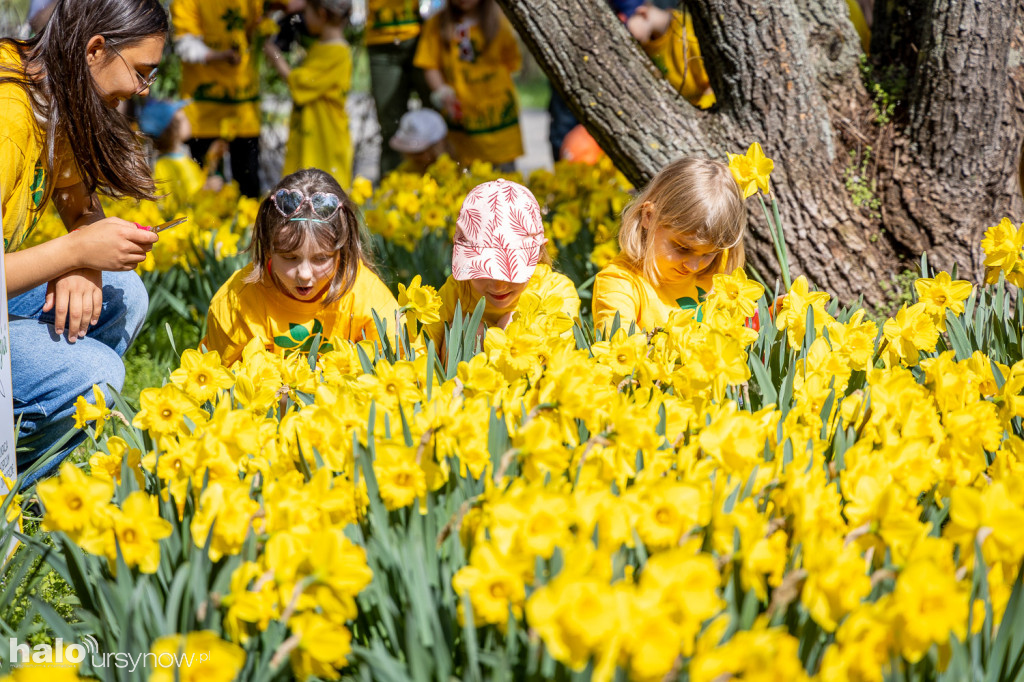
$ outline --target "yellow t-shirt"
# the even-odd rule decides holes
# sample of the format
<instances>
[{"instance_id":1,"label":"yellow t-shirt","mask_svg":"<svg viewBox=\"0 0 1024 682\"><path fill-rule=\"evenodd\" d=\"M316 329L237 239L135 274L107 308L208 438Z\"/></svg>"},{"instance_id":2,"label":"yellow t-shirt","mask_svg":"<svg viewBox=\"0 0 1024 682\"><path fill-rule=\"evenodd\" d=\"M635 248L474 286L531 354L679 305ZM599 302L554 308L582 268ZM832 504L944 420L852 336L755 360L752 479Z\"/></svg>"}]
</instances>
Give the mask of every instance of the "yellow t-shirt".
<instances>
[{"instance_id":1,"label":"yellow t-shirt","mask_svg":"<svg viewBox=\"0 0 1024 682\"><path fill-rule=\"evenodd\" d=\"M321 349L327 351L329 340L335 337L357 342L365 339L380 342L371 311L375 310L380 318L387 322L388 333L394 332L399 307L395 298L385 284L368 268L361 264L352 287L336 301L324 307L319 301L303 302L287 296L271 283L248 283L243 280L253 271L251 264L232 275L214 296L210 304L207 318L208 330L203 342L209 350L218 350L226 366L239 359L246 344L253 338L261 338L269 351L282 354L290 350L308 351L313 337L319 332L322 340Z\"/></svg>"},{"instance_id":2,"label":"yellow t-shirt","mask_svg":"<svg viewBox=\"0 0 1024 682\"><path fill-rule=\"evenodd\" d=\"M204 187L207 176L201 167L189 156L183 153L168 153L159 157L154 166L153 174L158 194L167 194L161 201L168 211L175 212Z\"/></svg>"},{"instance_id":3,"label":"yellow t-shirt","mask_svg":"<svg viewBox=\"0 0 1024 682\"><path fill-rule=\"evenodd\" d=\"M27 93L16 83L2 83L0 87L0 149L0 213L3 219L4 253L14 251L23 246L45 206L41 205L46 192L47 177L45 168L46 134L44 124L37 119ZM68 187L82 182L69 146L61 138L55 146L54 188ZM21 59L14 47L6 45L0 48L0 66L21 69Z\"/></svg>"},{"instance_id":4,"label":"yellow t-shirt","mask_svg":"<svg viewBox=\"0 0 1024 682\"><path fill-rule=\"evenodd\" d=\"M690 14L673 9L670 26L664 34L644 45L644 50L673 87L678 92L692 104L701 108L707 108L715 104L715 96L709 91L710 84L700 53L700 48L694 31Z\"/></svg>"},{"instance_id":5,"label":"yellow t-shirt","mask_svg":"<svg viewBox=\"0 0 1024 682\"><path fill-rule=\"evenodd\" d=\"M475 159L497 164L509 162L524 154L519 119L519 103L512 76L521 66L521 54L511 25L502 17L498 34L487 44L482 29L474 23L469 29L467 40L443 40L439 14L424 24L414 62L416 68L441 70L445 82L453 88L461 108L461 120L448 120L450 142L457 160L466 165Z\"/></svg>"},{"instance_id":6,"label":"yellow t-shirt","mask_svg":"<svg viewBox=\"0 0 1024 682\"><path fill-rule=\"evenodd\" d=\"M345 42L317 42L311 46L303 63L291 71L288 80L293 102L290 130L282 173L286 175L303 168L314 167L330 173L346 191L350 189L353 158L345 100L351 85L352 66L351 47Z\"/></svg>"},{"instance_id":7,"label":"yellow t-shirt","mask_svg":"<svg viewBox=\"0 0 1024 682\"><path fill-rule=\"evenodd\" d=\"M434 342L436 348L440 348L444 337L444 322L451 324L455 316L456 304L460 302L463 315L472 315L481 297L473 289L469 280L458 281L450 276L438 292L442 302L440 313L442 321L427 326L425 330L427 334ZM579 317L580 300L574 284L567 276L553 271L549 265L538 264L523 293L532 292L544 298L555 296L563 301L561 310L575 320ZM509 310L493 310L484 308L483 323L489 327L495 325Z\"/></svg>"},{"instance_id":8,"label":"yellow t-shirt","mask_svg":"<svg viewBox=\"0 0 1024 682\"><path fill-rule=\"evenodd\" d=\"M367 16L364 42L368 46L400 42L412 39L420 34L420 26L419 5L418 0L368 0L367 7Z\"/></svg>"},{"instance_id":9,"label":"yellow t-shirt","mask_svg":"<svg viewBox=\"0 0 1024 682\"><path fill-rule=\"evenodd\" d=\"M196 138L222 137L229 140L235 137L255 137L259 135L259 82L252 40L263 13L263 0L172 0L171 11L176 39L187 34L197 36L214 51L234 49L241 55L237 66L224 61L207 64L182 63L181 97L193 100L185 109Z\"/></svg>"},{"instance_id":10,"label":"yellow t-shirt","mask_svg":"<svg viewBox=\"0 0 1024 682\"><path fill-rule=\"evenodd\" d=\"M592 307L595 329L608 331L617 312L622 328L628 329L631 322L635 321L638 329L646 331L665 326L671 313L682 308L694 308L703 301L712 284L714 272L709 272L680 283L673 283L671 291L664 288L655 288L644 276L640 268L633 265L625 254L620 254L597 274L594 282ZM725 254L720 262L725 263L729 254Z\"/></svg>"}]
</instances>

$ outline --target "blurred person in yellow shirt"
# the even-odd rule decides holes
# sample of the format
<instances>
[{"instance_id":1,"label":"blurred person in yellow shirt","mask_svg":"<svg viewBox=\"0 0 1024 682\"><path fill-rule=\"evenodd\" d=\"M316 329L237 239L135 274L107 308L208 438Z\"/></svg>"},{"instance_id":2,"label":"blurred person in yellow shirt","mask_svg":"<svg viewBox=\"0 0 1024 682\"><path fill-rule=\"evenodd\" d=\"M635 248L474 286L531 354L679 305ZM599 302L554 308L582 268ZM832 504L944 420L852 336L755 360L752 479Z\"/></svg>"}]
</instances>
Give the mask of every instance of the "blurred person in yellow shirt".
<instances>
[{"instance_id":1,"label":"blurred person in yellow shirt","mask_svg":"<svg viewBox=\"0 0 1024 682\"><path fill-rule=\"evenodd\" d=\"M649 4L643 4L626 21L627 28L676 91L695 106L705 109L713 105L715 100L703 62L690 14L677 10L665 10Z\"/></svg>"},{"instance_id":2,"label":"blurred person in yellow shirt","mask_svg":"<svg viewBox=\"0 0 1024 682\"><path fill-rule=\"evenodd\" d=\"M263 16L263 0L173 0L171 6L175 49L182 61L181 97L192 100L185 110L192 125L194 136L188 143L195 161L203 161L210 147L218 138L228 141L231 160L231 174L243 195L254 197L259 196L259 134L260 130L259 85L255 54L252 48L257 28Z\"/></svg>"},{"instance_id":3,"label":"blurred person in yellow shirt","mask_svg":"<svg viewBox=\"0 0 1024 682\"><path fill-rule=\"evenodd\" d=\"M514 160L524 153L519 120L519 102L511 75L521 68L521 55L512 27L494 0L451 0L447 8L429 20L424 27L414 64L425 71L425 76L431 89L431 102L445 115L449 129L449 140L457 161L466 165L475 160L490 162L503 170L514 171Z\"/></svg>"},{"instance_id":4,"label":"blurred person in yellow shirt","mask_svg":"<svg viewBox=\"0 0 1024 682\"><path fill-rule=\"evenodd\" d=\"M292 69L284 59L278 46L271 41L264 43L264 50L270 63L289 87L293 103L289 135L282 174L287 175L303 168L318 168L331 174L345 190L351 189L353 153L345 104L352 77L352 52L343 34L352 10L352 0L307 0L304 11L305 25L310 34L318 39L309 49L301 65Z\"/></svg>"},{"instance_id":5,"label":"blurred person in yellow shirt","mask_svg":"<svg viewBox=\"0 0 1024 682\"><path fill-rule=\"evenodd\" d=\"M186 143L191 137L191 125L183 109L188 103L184 101L147 100L140 111L138 122L141 132L152 138L155 149L159 155L153 167L153 174L158 194L166 195L160 200L169 213L177 213L197 193L204 188L217 192L223 185L223 179L215 175L210 175L192 159ZM218 140L208 151L207 168L215 164L228 148L222 140Z\"/></svg>"},{"instance_id":6,"label":"blurred person in yellow shirt","mask_svg":"<svg viewBox=\"0 0 1024 682\"><path fill-rule=\"evenodd\" d=\"M415 91L425 105L429 99L429 92L421 70L413 66L421 29L421 19L418 0L367 0L367 16L364 40L370 61L371 92L374 99L384 144L381 152L380 173L382 177L395 170L402 161L401 154L387 146L386 141L391 139L398 130L401 118L409 109L409 98Z\"/></svg>"}]
</instances>

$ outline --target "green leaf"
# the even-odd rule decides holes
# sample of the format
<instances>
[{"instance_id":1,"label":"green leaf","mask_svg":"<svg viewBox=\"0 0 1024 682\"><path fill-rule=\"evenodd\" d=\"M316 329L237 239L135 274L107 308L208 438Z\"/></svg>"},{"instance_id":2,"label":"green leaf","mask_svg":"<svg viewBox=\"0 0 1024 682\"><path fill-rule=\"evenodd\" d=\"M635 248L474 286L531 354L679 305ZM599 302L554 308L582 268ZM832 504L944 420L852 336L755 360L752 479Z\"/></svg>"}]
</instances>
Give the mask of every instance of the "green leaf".
<instances>
[{"instance_id":1,"label":"green leaf","mask_svg":"<svg viewBox=\"0 0 1024 682\"><path fill-rule=\"evenodd\" d=\"M958 361L963 361L969 359L973 352L965 331L958 317L951 312L947 310L946 316L947 330L950 340Z\"/></svg>"}]
</instances>

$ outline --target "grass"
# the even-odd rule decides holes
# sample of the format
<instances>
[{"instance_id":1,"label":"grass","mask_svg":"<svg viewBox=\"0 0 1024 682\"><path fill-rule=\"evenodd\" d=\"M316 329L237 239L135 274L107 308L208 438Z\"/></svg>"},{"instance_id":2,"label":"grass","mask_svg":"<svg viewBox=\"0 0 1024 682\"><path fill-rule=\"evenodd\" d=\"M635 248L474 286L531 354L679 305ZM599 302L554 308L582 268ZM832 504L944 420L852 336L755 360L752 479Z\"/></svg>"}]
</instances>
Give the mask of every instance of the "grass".
<instances>
[{"instance_id":1,"label":"grass","mask_svg":"<svg viewBox=\"0 0 1024 682\"><path fill-rule=\"evenodd\" d=\"M36 598L51 606L59 616L69 623L74 623L78 621L75 611L78 600L72 587L55 571L47 565L40 567L41 558L36 556L32 559L33 571L39 569L42 577L33 587L26 589L25 585L20 585L15 589L14 598L10 602L0 605L0 617L11 630L20 628L32 609L32 599ZM29 628L30 633L24 641L33 646L40 644L52 645L54 640L52 630L47 627L46 619L36 610ZM39 538L48 546L55 547L49 534L40 530L38 517L26 517L23 528L25 534ZM7 573L13 570L20 564L13 559L20 553L33 551L22 545L16 551L14 556L0 571L1 579L8 579Z\"/></svg>"},{"instance_id":2,"label":"grass","mask_svg":"<svg viewBox=\"0 0 1024 682\"><path fill-rule=\"evenodd\" d=\"M533 78L522 80L516 83L516 85L522 109L536 109L547 110L551 92L546 78L540 77L533 77Z\"/></svg>"}]
</instances>

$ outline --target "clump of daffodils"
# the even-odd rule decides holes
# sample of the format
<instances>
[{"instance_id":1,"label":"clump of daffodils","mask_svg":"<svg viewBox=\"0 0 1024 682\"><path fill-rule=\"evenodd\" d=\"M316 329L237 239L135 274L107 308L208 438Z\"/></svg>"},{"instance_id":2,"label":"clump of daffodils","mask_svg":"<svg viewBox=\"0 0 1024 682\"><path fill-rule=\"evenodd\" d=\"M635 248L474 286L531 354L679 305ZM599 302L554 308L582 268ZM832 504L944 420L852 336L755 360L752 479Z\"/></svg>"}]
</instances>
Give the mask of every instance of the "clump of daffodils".
<instances>
[{"instance_id":1,"label":"clump of daffodils","mask_svg":"<svg viewBox=\"0 0 1024 682\"><path fill-rule=\"evenodd\" d=\"M366 652L376 652L403 597L387 602L389 592L424 588L453 614L429 636L451 633L445 647L501 648L523 641L558 676L587 672L593 679L664 680L686 673L693 680L879 680L896 670L939 671L972 633L993 637L1002 625L1024 556L1024 360L964 346L962 315L977 304L975 287L944 272L915 282L916 299L879 326L861 310L843 311L801 276L771 309L763 287L740 272L717 276L699 308L675 312L665 327L640 334L622 328L592 344L559 309L561 302L526 293L507 328L488 330L478 351L448 362L428 354L419 329L438 320L440 297L419 275L398 290L406 322L400 352L332 338L317 356L272 354L255 338L230 368L214 353L186 350L167 384L143 390L131 427L108 408L101 392L79 401L74 421L100 444L87 473L70 464L36 489L45 512L42 527L105 559L102 580L116 581L118 569L155 575L166 562L166 546L180 535L226 572L214 604L218 633L204 628L158 638L151 651L217 651L216 663L202 679L233 679L270 631L289 634L272 658L299 679L337 679ZM479 163L463 174L445 158L423 176L391 176L376 190L357 178L352 196L366 207L370 229L404 252L431 238L450 239L462 194L494 173ZM612 256L615 220L627 188L606 162L593 167L559 165L528 180L545 211L545 231L564 254L585 238L590 266ZM382 535L394 533L443 565L441 585L406 584L376 571L390 560ZM985 234L986 282L1022 282L1022 232L1006 219ZM744 194L769 193L772 163L756 144L729 164ZM411 518L440 533L400 536Z\"/></svg>"}]
</instances>

